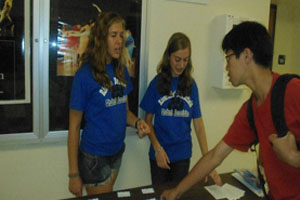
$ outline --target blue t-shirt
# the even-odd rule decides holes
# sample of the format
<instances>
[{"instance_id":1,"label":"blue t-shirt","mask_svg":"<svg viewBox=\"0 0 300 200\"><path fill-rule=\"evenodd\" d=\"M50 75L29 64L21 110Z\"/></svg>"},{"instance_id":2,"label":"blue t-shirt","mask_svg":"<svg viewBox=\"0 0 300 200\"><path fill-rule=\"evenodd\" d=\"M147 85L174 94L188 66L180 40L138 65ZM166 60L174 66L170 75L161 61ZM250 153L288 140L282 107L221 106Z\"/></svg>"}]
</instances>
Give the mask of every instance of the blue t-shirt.
<instances>
[{"instance_id":1,"label":"blue t-shirt","mask_svg":"<svg viewBox=\"0 0 300 200\"><path fill-rule=\"evenodd\" d=\"M140 106L145 111L154 115L154 128L157 139L166 152L171 162L179 161L190 158L192 154L191 128L190 125L192 119L201 117L201 113L199 101L198 90L195 80L192 86L191 95L186 97L180 96L176 93L179 77L172 78L171 95L168 96L160 94L157 89L157 83L158 75L151 82L148 87ZM152 160L155 160L155 153L152 145L151 144L149 155Z\"/></svg>"},{"instance_id":2,"label":"blue t-shirt","mask_svg":"<svg viewBox=\"0 0 300 200\"><path fill-rule=\"evenodd\" d=\"M104 156L116 154L124 145L124 141L126 129L126 121L127 115L126 106L128 93L132 91L132 84L126 67L125 70L125 74L126 84L122 83L116 77L111 63L106 66L106 72L109 76L113 84L113 88L110 90L99 85L93 78L91 66L86 63L76 72L73 82L69 109L79 110L84 112L85 126L82 133L80 146L82 150L91 153L91 154Z\"/></svg>"}]
</instances>

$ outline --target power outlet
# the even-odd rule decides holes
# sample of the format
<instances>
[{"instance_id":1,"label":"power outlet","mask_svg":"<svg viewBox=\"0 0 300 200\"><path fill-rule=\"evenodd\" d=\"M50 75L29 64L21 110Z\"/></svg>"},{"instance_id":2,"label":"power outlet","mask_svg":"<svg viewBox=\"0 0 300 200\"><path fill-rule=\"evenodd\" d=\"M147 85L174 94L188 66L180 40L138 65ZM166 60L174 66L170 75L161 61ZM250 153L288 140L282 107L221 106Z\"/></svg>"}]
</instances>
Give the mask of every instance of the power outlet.
<instances>
[{"instance_id":1,"label":"power outlet","mask_svg":"<svg viewBox=\"0 0 300 200\"><path fill-rule=\"evenodd\" d=\"M284 55L279 55L278 58L278 64L280 65L284 65L285 64L286 56Z\"/></svg>"}]
</instances>

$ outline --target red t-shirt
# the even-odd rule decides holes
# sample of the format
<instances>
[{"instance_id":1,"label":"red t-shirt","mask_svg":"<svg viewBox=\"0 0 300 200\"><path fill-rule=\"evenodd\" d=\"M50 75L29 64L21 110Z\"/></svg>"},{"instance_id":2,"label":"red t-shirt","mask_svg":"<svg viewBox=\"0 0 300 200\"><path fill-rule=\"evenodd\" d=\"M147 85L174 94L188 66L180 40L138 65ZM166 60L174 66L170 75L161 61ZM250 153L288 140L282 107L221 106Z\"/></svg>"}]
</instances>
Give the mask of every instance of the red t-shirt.
<instances>
[{"instance_id":1,"label":"red t-shirt","mask_svg":"<svg viewBox=\"0 0 300 200\"><path fill-rule=\"evenodd\" d=\"M252 98L252 104L256 129L257 129L260 147L260 154L263 160L266 177L272 199L277 200L300 200L300 169L291 166L279 160L276 155L271 146L268 138L271 134L276 133L275 127L274 127L271 114L271 107L270 103L271 99L271 90L263 103L259 106L257 106L256 98ZM257 138L253 130L251 129L247 119L247 100L241 107L227 133L223 138L224 142L233 148L242 151L247 152L251 143ZM300 141L300 79L292 79L287 86L284 101L284 105L285 117L288 128L295 135L296 140ZM279 75L277 73L273 73L273 77L272 88Z\"/></svg>"}]
</instances>

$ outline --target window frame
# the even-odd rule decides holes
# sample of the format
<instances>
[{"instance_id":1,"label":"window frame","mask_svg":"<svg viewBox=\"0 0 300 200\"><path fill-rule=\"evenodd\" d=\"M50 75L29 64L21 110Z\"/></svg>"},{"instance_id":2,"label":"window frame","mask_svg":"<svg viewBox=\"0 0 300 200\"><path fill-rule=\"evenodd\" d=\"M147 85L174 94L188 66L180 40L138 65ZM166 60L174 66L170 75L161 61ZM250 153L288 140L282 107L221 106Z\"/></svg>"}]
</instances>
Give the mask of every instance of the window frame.
<instances>
[{"instance_id":1,"label":"window frame","mask_svg":"<svg viewBox=\"0 0 300 200\"><path fill-rule=\"evenodd\" d=\"M32 72L31 76L32 84L32 98L33 120L33 132L25 133L1 134L0 139L1 148L0 149L10 147L14 145L41 144L42 143L65 143L67 140L68 130L56 131L49 131L49 48L50 26L50 0L46 0L42 1L38 0L32 0L32 8L30 8L30 0L24 0L25 15L30 15L32 12L32 33L30 32L30 28L25 27L25 31L29 34L32 34L32 41L28 49L25 49L25 55L30 57L30 53L32 53L31 62L26 64L32 65ZM148 26L147 5L150 3L146 0L142 0L141 27L140 59L139 74L139 92L138 101L140 102L144 94L147 87L147 72L148 54L147 50L148 44L147 34ZM137 130L128 126L126 131L126 135L135 135ZM138 116L142 118L145 116L144 110L138 107Z\"/></svg>"}]
</instances>

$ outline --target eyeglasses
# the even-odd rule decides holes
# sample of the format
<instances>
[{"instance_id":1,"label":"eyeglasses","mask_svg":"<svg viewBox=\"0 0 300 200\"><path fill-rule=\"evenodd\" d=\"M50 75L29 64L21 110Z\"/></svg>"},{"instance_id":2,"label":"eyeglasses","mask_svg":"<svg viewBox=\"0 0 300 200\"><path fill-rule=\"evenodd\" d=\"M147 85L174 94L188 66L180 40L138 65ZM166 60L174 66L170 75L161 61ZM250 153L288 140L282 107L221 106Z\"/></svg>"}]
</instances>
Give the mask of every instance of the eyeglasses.
<instances>
[{"instance_id":1,"label":"eyeglasses","mask_svg":"<svg viewBox=\"0 0 300 200\"><path fill-rule=\"evenodd\" d=\"M228 63L230 61L230 57L236 54L233 53L232 54L226 55L225 58Z\"/></svg>"}]
</instances>

